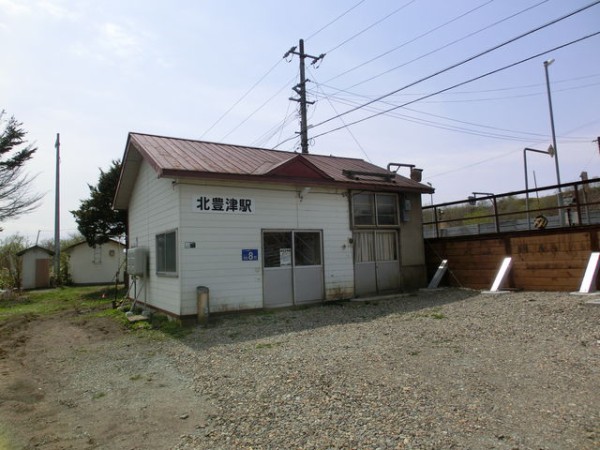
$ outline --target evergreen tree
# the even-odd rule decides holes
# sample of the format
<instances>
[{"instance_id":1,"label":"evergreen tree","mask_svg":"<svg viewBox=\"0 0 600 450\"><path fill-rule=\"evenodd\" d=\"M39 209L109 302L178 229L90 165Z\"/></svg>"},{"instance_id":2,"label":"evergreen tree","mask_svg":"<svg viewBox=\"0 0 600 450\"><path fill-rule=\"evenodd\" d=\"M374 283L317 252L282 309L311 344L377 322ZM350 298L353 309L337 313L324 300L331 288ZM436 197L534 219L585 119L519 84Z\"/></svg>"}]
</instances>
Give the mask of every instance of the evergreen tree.
<instances>
[{"instance_id":1,"label":"evergreen tree","mask_svg":"<svg viewBox=\"0 0 600 450\"><path fill-rule=\"evenodd\" d=\"M30 212L37 208L43 195L31 193L31 187L34 177L28 177L23 172L24 164L31 159L38 149L32 145L27 143L25 137L27 133L22 129L22 124L13 117L5 119L5 111L0 111L0 124L2 128L0 132L0 223L10 218L14 218Z\"/></svg>"},{"instance_id":2,"label":"evergreen tree","mask_svg":"<svg viewBox=\"0 0 600 450\"><path fill-rule=\"evenodd\" d=\"M126 212L114 210L112 206L119 178L121 167L120 161L113 160L110 169L106 172L100 169L100 174L98 182L96 186L88 185L90 192L90 198L81 201L80 209L71 212L74 216L77 223L79 232L83 235L89 246L99 245L107 242L110 238L120 236L125 234L127 230L126 223Z\"/></svg>"}]
</instances>

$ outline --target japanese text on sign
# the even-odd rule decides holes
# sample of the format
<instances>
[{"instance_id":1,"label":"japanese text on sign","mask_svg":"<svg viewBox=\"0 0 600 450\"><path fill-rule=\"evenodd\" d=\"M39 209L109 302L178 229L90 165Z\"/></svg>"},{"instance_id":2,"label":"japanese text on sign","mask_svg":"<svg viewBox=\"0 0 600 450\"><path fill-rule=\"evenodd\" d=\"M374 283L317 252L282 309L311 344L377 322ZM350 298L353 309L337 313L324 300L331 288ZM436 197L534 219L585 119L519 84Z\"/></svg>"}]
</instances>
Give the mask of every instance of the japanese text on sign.
<instances>
[{"instance_id":1,"label":"japanese text on sign","mask_svg":"<svg viewBox=\"0 0 600 450\"><path fill-rule=\"evenodd\" d=\"M223 213L236 214L254 214L254 200L249 198L214 196L209 196L208 195L194 198L193 210L197 212Z\"/></svg>"}]
</instances>

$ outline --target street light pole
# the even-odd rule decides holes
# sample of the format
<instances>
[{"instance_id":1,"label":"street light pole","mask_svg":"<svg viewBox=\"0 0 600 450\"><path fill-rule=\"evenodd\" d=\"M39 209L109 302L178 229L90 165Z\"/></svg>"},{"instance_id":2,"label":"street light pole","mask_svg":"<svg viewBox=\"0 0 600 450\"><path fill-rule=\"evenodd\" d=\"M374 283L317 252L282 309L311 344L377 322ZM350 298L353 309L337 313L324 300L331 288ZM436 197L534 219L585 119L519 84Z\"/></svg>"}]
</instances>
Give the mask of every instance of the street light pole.
<instances>
[{"instance_id":1,"label":"street light pole","mask_svg":"<svg viewBox=\"0 0 600 450\"><path fill-rule=\"evenodd\" d=\"M562 191L560 186L561 184L558 155L557 150L557 146L555 130L553 110L549 78L549 74L548 67L555 61L553 58L545 61L544 62L545 75L546 81L548 102L549 108L551 128L552 138L552 143L554 150L555 165L557 182L558 186L558 193L559 219L562 227L564 223L562 212Z\"/></svg>"},{"instance_id":2,"label":"street light pole","mask_svg":"<svg viewBox=\"0 0 600 450\"><path fill-rule=\"evenodd\" d=\"M468 197L468 200L471 205L476 205L478 199L476 195L481 195L488 196L492 204L493 211L494 215L494 225L497 233L501 232L500 231L500 227L498 215L496 199L495 194L491 193L481 192L472 192L473 195Z\"/></svg>"}]
</instances>

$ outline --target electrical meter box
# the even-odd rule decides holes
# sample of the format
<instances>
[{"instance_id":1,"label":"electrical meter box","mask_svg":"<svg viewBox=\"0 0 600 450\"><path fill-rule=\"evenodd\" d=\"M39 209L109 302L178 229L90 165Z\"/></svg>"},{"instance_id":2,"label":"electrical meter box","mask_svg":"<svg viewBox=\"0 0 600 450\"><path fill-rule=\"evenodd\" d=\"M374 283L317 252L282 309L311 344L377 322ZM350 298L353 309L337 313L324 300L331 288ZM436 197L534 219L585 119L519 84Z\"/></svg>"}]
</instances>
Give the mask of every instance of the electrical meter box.
<instances>
[{"instance_id":1,"label":"electrical meter box","mask_svg":"<svg viewBox=\"0 0 600 450\"><path fill-rule=\"evenodd\" d=\"M144 276L147 271L148 257L148 253L147 248L141 247L136 247L128 249L127 254L127 270L130 275L137 276Z\"/></svg>"}]
</instances>

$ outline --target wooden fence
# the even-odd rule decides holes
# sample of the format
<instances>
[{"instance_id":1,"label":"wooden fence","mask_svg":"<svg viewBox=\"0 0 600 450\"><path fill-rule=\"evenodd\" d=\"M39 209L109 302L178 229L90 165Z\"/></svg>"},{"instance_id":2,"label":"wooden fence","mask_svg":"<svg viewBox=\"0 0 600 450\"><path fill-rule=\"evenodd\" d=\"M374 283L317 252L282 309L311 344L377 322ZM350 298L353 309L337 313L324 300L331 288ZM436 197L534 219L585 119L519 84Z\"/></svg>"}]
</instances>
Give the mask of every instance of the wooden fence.
<instances>
[{"instance_id":1,"label":"wooden fence","mask_svg":"<svg viewBox=\"0 0 600 450\"><path fill-rule=\"evenodd\" d=\"M448 260L448 271L442 284L477 289L490 289L497 271L504 257L512 256L512 264L507 287L522 290L549 291L578 291L591 253L599 250L600 224L576 227L477 235L425 239L425 247L428 275L430 280L443 258Z\"/></svg>"}]
</instances>

